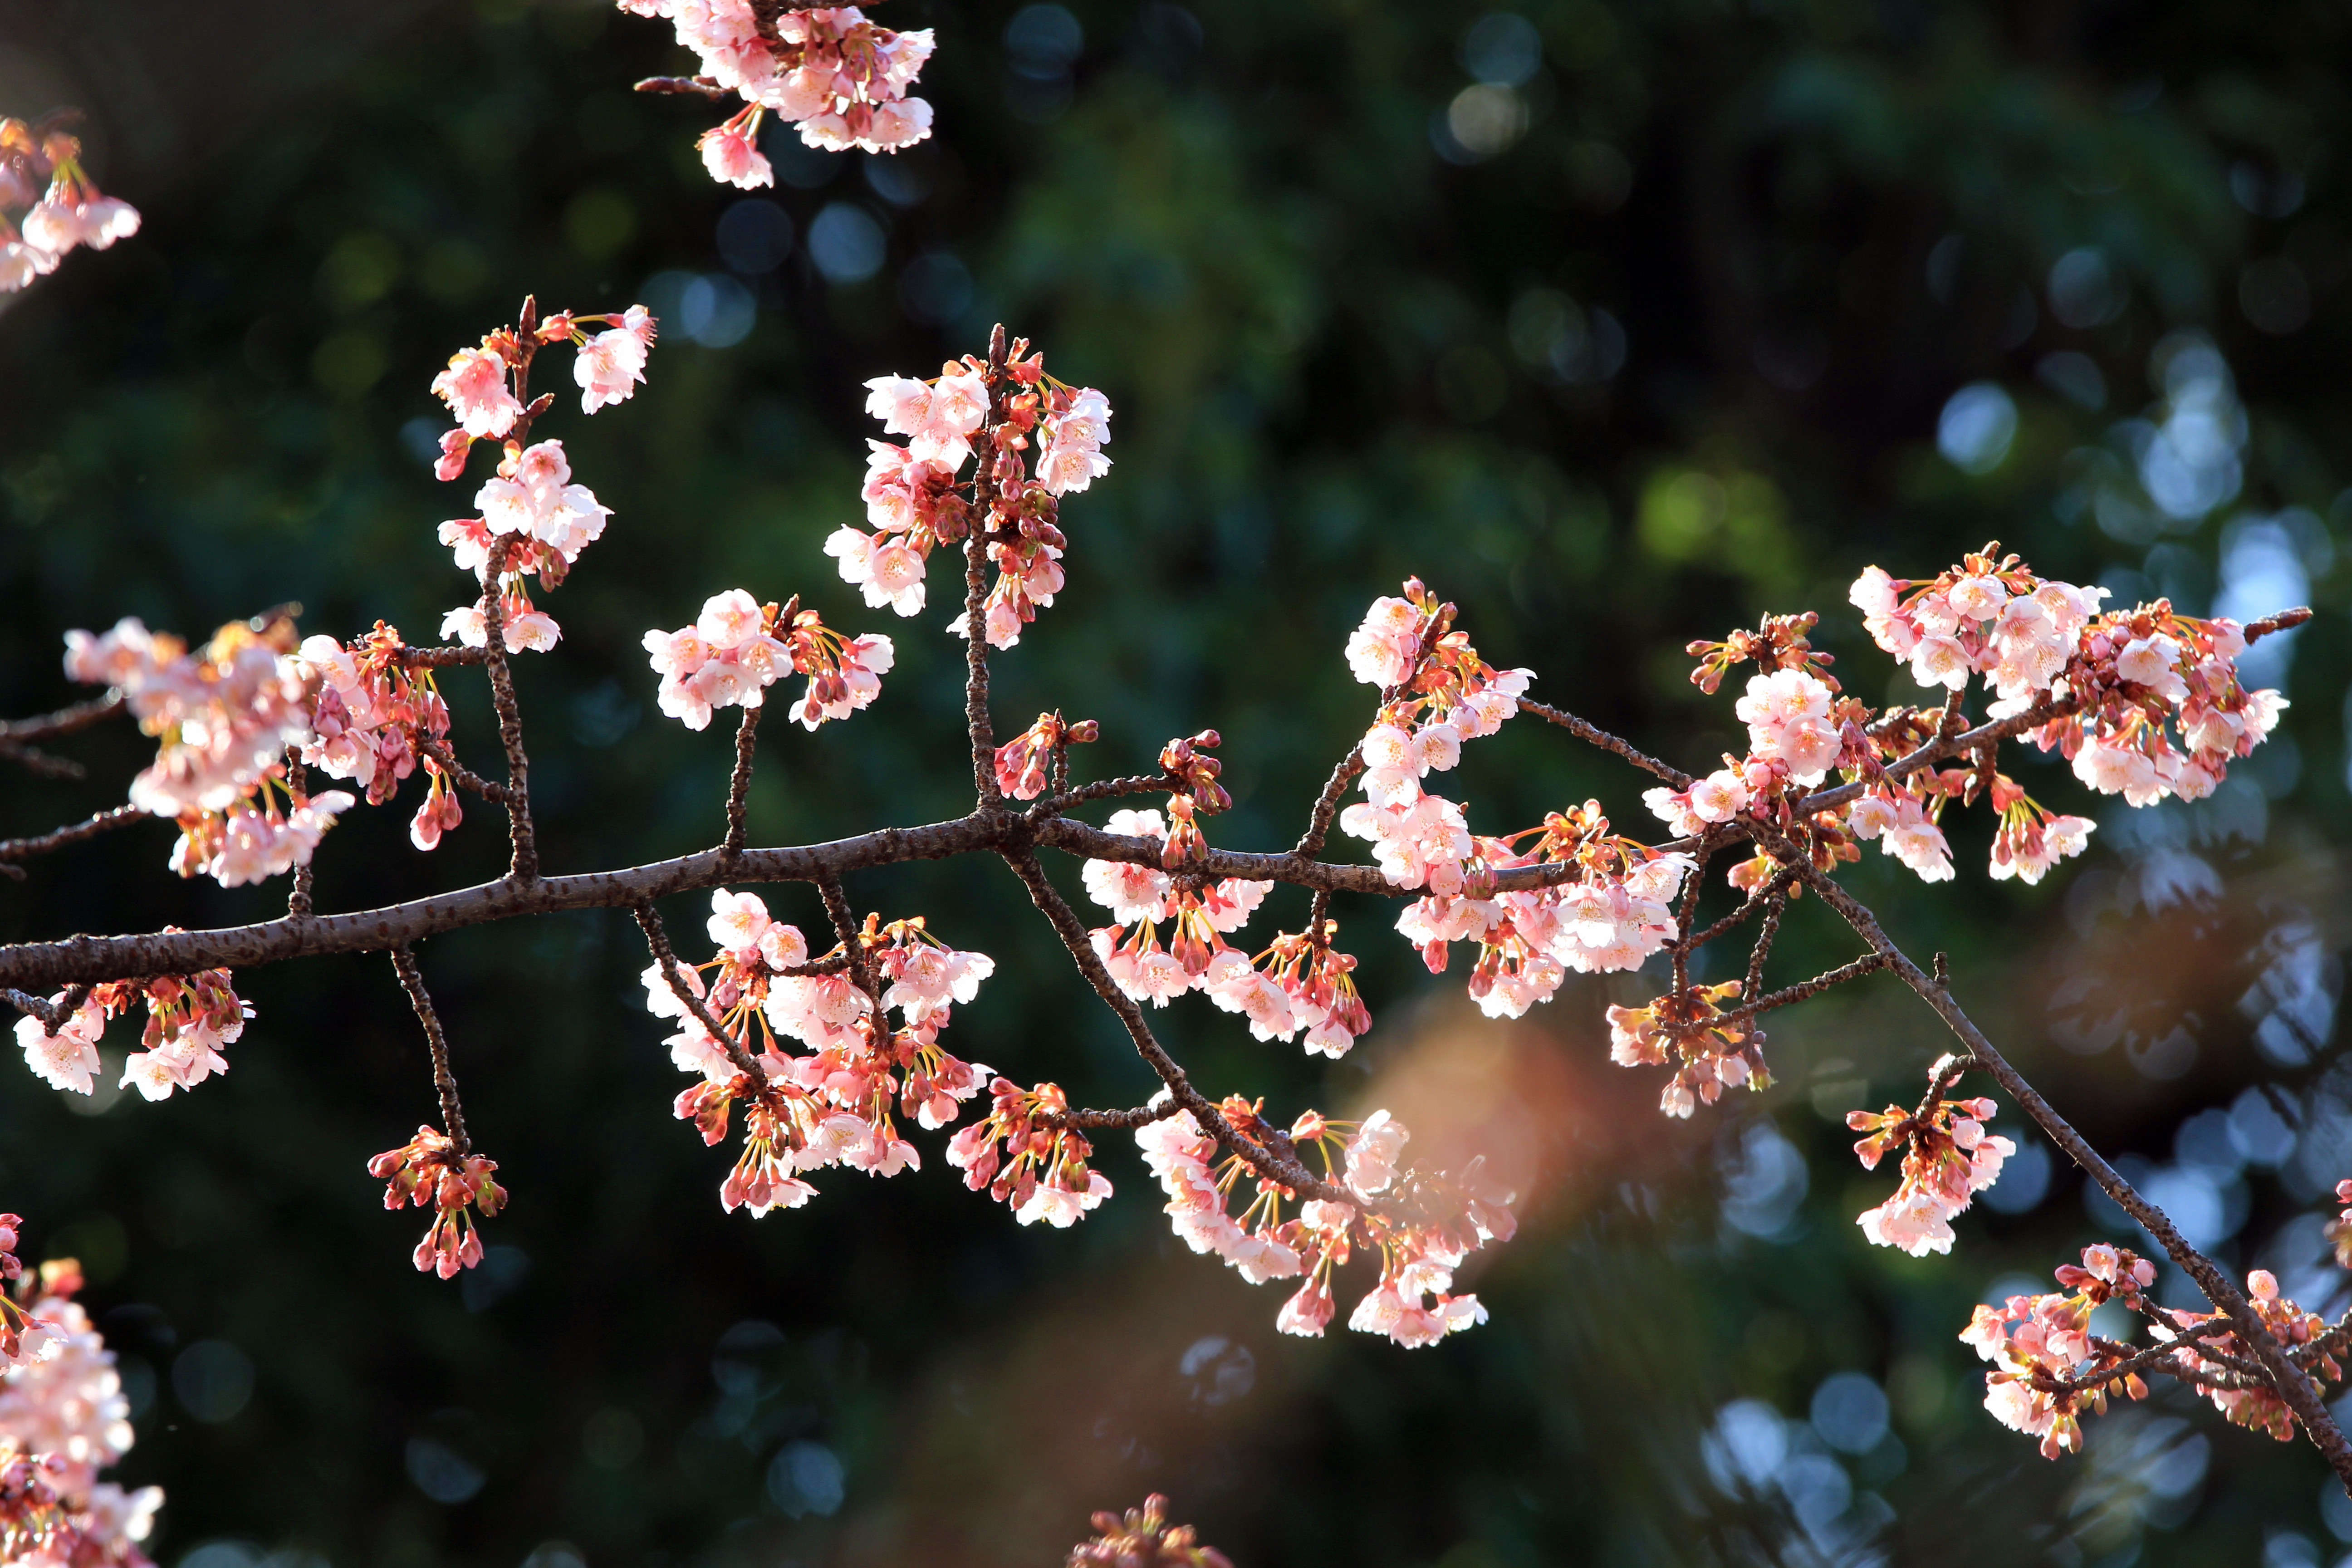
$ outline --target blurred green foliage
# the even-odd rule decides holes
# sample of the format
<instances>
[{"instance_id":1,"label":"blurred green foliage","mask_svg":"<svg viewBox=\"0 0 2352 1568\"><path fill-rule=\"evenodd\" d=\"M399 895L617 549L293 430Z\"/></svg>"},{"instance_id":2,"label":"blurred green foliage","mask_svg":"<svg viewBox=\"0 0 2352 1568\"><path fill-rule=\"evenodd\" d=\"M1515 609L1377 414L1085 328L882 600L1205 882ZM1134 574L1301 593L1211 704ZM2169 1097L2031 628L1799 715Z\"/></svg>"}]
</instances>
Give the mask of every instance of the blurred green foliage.
<instances>
[{"instance_id":1,"label":"blurred green foliage","mask_svg":"<svg viewBox=\"0 0 2352 1568\"><path fill-rule=\"evenodd\" d=\"M1874 855L1851 874L1914 951L1948 951L1961 994L2102 1145L2210 1205L2232 1266L2310 1267L2326 1159L2352 1167L2331 1055L2343 932L2346 415L2340 364L2352 333L2341 9L1544 0L1504 13L1307 0L1285 6L1071 2L1078 48L1057 18L1008 5L895 0L884 19L937 28L939 135L888 163L772 147L783 183L741 195L704 177L690 148L705 106L627 90L686 66L660 26L583 4L384 4L361 12L282 0L155 10L0 2L0 108L89 110L92 163L147 215L135 241L75 258L0 318L0 712L57 706L60 634L132 615L189 633L298 599L306 630L426 634L464 593L432 526L465 500L431 479L425 383L530 290L549 305L667 315L648 387L592 425L560 408L546 427L617 513L551 603L566 638L524 662L544 855L554 869L602 868L707 846L730 758L655 714L637 637L731 585L876 625L818 552L857 513L859 382L921 371L1005 321L1118 409L1110 479L1067 507L1070 586L994 677L1009 731L1042 707L1103 721L1090 771L1133 771L1168 737L1213 724L1237 803L1219 842L1286 844L1363 712L1338 654L1364 603L1418 573L1461 607L1479 648L1601 723L1702 763L1733 743L1727 702L1700 699L1680 645L1769 609L1824 612L1820 641L1872 700L1907 696L1843 606L1864 562L1927 574L1998 536L2046 572L2203 610L2307 588L2285 739L2196 811L2108 816L2088 861L2037 890L1986 883L1987 833L1955 834L1965 871L1933 897ZM1340 900L1375 1034L1328 1070L1174 1007L1165 1026L1201 1082L1357 1110L1420 1095L1509 1127L1528 1153L1529 1219L1475 1279L1495 1321L1440 1349L1273 1333L1270 1292L1175 1247L1124 1148L1106 1150L1118 1199L1071 1233L1026 1233L936 1167L885 1188L836 1173L808 1209L755 1223L719 1214L719 1152L669 1115L676 1083L635 976L644 959L624 917L565 917L436 941L422 952L457 1051L471 1121L516 1195L460 1285L413 1275L363 1160L432 1110L429 1082L387 964L352 957L255 971L236 1072L194 1097L89 1116L0 1073L0 1181L43 1255L77 1250L126 1363L142 1439L123 1474L170 1490L158 1558L233 1568L266 1549L342 1564L1035 1563L1055 1561L1092 1510L1164 1490L1243 1564L1979 1561L1988 1552L2063 1567L2332 1558L2316 1457L2224 1428L2174 1391L2053 1467L1977 1408L1975 1363L1952 1336L1996 1278L2041 1275L2110 1227L2061 1173L2023 1213L1974 1212L1954 1257L1914 1261L1864 1247L1851 1223L1892 1179L1863 1176L1837 1118L1906 1098L1940 1047L1932 1019L1905 998L1862 989L1775 1028L1776 1089L1684 1124L1651 1109L1655 1084L1606 1066L1597 1015L1626 992L1572 984L1526 1026L1488 1026L1386 932L1388 908ZM956 648L940 609L887 627L899 670L870 712L816 735L764 734L752 828L789 843L955 814L963 787ZM998 976L956 1021L959 1049L1101 1104L1145 1086L1014 886L989 865L921 866L857 879L860 908L927 913ZM223 890L163 876L161 826L84 847L0 891L0 939L260 919L283 889ZM431 858L404 837L405 806L353 814L319 872L321 908L359 907L496 875L502 835L481 809ZM1641 783L1529 725L1472 749L1463 786L1485 825L1598 795L1630 827ZM39 829L113 800L142 743L121 730L73 746L90 782L11 781L5 832ZM2299 1164L2245 1172L2178 1157L2267 1081L2303 1123ZM1801 908L1773 962L1793 979L1851 951ZM721 245L729 215L757 202L790 219L782 259ZM1892 1426L1842 1423L1824 1382L1857 1371L1887 1389ZM478 753L488 704L469 679L447 684ZM854 279L841 235L883 237L883 265ZM2053 806L2080 798L2063 769L2021 764Z\"/></svg>"}]
</instances>

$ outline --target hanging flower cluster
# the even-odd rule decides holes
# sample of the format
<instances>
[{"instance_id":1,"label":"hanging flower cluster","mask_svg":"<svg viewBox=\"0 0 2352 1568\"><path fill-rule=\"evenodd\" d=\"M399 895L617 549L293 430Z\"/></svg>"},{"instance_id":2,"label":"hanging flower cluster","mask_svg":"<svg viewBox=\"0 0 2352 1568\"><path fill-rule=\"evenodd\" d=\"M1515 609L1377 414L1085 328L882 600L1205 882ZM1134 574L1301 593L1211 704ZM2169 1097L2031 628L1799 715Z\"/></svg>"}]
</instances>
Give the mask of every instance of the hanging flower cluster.
<instances>
[{"instance_id":1,"label":"hanging flower cluster","mask_svg":"<svg viewBox=\"0 0 2352 1568\"><path fill-rule=\"evenodd\" d=\"M418 1271L433 1271L445 1279L482 1261L483 1248L475 1222L476 1210L484 1217L495 1216L506 1201L505 1189L495 1181L496 1163L460 1148L450 1137L425 1124L407 1144L374 1156L368 1163L369 1174L386 1181L384 1207L394 1212L405 1205L433 1208L434 1219L412 1256Z\"/></svg>"},{"instance_id":2,"label":"hanging flower cluster","mask_svg":"<svg viewBox=\"0 0 2352 1568\"><path fill-rule=\"evenodd\" d=\"M1339 1121L1308 1110L1283 1135L1262 1120L1258 1107L1234 1097L1218 1108L1225 1121L1257 1149L1314 1150L1327 1180L1344 1184L1360 1203L1313 1197L1299 1204L1294 1192L1253 1173L1237 1152L1220 1159L1218 1146L1189 1110L1178 1110L1137 1130L1138 1145L1170 1200L1165 1206L1176 1234L1196 1252L1217 1254L1252 1284L1295 1278L1303 1281L1277 1315L1277 1327L1286 1333L1318 1338L1336 1312L1333 1271L1360 1248L1378 1254L1380 1279L1350 1314L1349 1327L1416 1348L1486 1320L1475 1295L1452 1295L1453 1274L1466 1256L1488 1241L1507 1241L1516 1229L1511 1194L1493 1188L1478 1158L1457 1177L1423 1176L1399 1163L1410 1132L1383 1109L1359 1122ZM1245 1175L1255 1183L1255 1194L1237 1215L1232 1209L1234 1194Z\"/></svg>"},{"instance_id":3,"label":"hanging flower cluster","mask_svg":"<svg viewBox=\"0 0 2352 1568\"><path fill-rule=\"evenodd\" d=\"M755 602L750 594L738 588L709 597L695 625L673 632L647 631L641 639L661 680L657 700L660 710L697 731L708 727L716 708L761 708L766 688L790 672L807 676L807 687L792 713L807 730L866 707L879 694L881 675L893 668L896 650L887 636L875 634L845 638L824 626L816 611Z\"/></svg>"},{"instance_id":4,"label":"hanging flower cluster","mask_svg":"<svg viewBox=\"0 0 2352 1568\"><path fill-rule=\"evenodd\" d=\"M310 742L310 679L293 652L293 623L275 614L258 623L233 622L221 627L203 650L192 652L182 638L151 632L136 618L125 618L102 636L78 629L67 635L66 671L74 679L119 690L146 731L162 742L156 761L132 780L130 801L143 811L176 821L182 832L168 862L180 876L209 875L226 888L262 880L309 862L321 836L354 797L341 790L312 796L288 782L284 755Z\"/></svg>"},{"instance_id":5,"label":"hanging flower cluster","mask_svg":"<svg viewBox=\"0 0 2352 1568\"><path fill-rule=\"evenodd\" d=\"M1675 1072L1662 1094L1661 1108L1668 1116L1689 1118L1699 1103L1713 1105L1726 1089L1744 1086L1760 1091L1773 1083L1763 1059L1760 1035L1748 1019L1735 1016L1745 983L1734 979L1713 985L1695 985L1637 1008L1613 1005L1607 1009L1612 1060L1622 1066L1662 1066L1679 1058Z\"/></svg>"},{"instance_id":6,"label":"hanging flower cluster","mask_svg":"<svg viewBox=\"0 0 2352 1568\"><path fill-rule=\"evenodd\" d=\"M746 106L701 137L697 145L713 179L745 188L772 184L772 167L756 145L762 121L768 113L796 126L805 145L828 151L894 152L929 136L933 110L925 100L905 96L935 47L931 30L897 32L868 21L857 7L784 10L751 0L617 0L623 12L673 21L677 43L696 52L704 69L682 89L740 96ZM664 79L646 86L677 91L680 86Z\"/></svg>"},{"instance_id":7,"label":"hanging flower cluster","mask_svg":"<svg viewBox=\"0 0 2352 1568\"><path fill-rule=\"evenodd\" d=\"M138 232L142 216L129 203L103 195L79 163L79 141L56 126L64 116L54 116L38 127L16 118L0 118L0 294L21 290L36 278L47 275L77 247L102 249Z\"/></svg>"},{"instance_id":8,"label":"hanging flower cluster","mask_svg":"<svg viewBox=\"0 0 2352 1568\"><path fill-rule=\"evenodd\" d=\"M1150 1494L1140 1510L1129 1509L1122 1514L1098 1510L1090 1520L1097 1536L1073 1548L1065 1568L1234 1568L1229 1558L1216 1549L1201 1544L1192 1525L1171 1526L1167 1522L1170 1502L1164 1495Z\"/></svg>"},{"instance_id":9,"label":"hanging flower cluster","mask_svg":"<svg viewBox=\"0 0 2352 1568\"><path fill-rule=\"evenodd\" d=\"M1902 1147L1901 1185L1884 1204L1859 1215L1857 1223L1873 1244L1895 1247L1915 1257L1948 1252L1955 1238L1948 1220L1968 1206L1975 1194L1993 1184L2016 1145L2008 1138L1986 1133L1982 1125L1999 1108L1989 1097L1964 1100L1933 1100L1923 1116L1891 1105L1884 1112L1851 1111L1846 1118L1849 1128L1865 1134L1853 1147L1864 1169L1874 1169L1885 1152Z\"/></svg>"},{"instance_id":10,"label":"hanging flower cluster","mask_svg":"<svg viewBox=\"0 0 2352 1568\"><path fill-rule=\"evenodd\" d=\"M816 1191L797 1173L843 1164L887 1177L921 1164L916 1147L898 1132L893 1109L929 1130L947 1125L986 1079L988 1068L956 1058L937 1043L957 1004L970 1002L995 966L986 954L951 949L932 937L921 917L885 924L872 916L849 942L814 962L799 928L772 919L760 898L721 890L714 893L708 931L720 950L712 962L665 976L658 963L643 975L649 1011L679 1024L668 1041L677 1066L703 1076L676 1100L676 1115L694 1122L712 1145L725 1136L733 1105L746 1108L746 1150L720 1191L725 1208L797 1207ZM719 1027L715 1034L686 997L691 996ZM799 1041L810 1053L793 1056L780 1040Z\"/></svg>"},{"instance_id":11,"label":"hanging flower cluster","mask_svg":"<svg viewBox=\"0 0 2352 1568\"><path fill-rule=\"evenodd\" d=\"M1066 1228L1113 1194L1108 1179L1088 1165L1093 1145L1076 1129L1053 1121L1069 1112L1068 1100L1058 1085L1044 1082L1028 1090L1000 1076L989 1083L992 1103L988 1117L960 1131L948 1144L947 1163L963 1172L966 1185L1010 1206L1018 1223L1028 1225L1042 1220L1057 1228Z\"/></svg>"},{"instance_id":12,"label":"hanging flower cluster","mask_svg":"<svg viewBox=\"0 0 2352 1568\"><path fill-rule=\"evenodd\" d=\"M89 988L77 1006L54 1033L30 1013L18 1018L15 1031L29 1068L54 1089L91 1095L100 1062L98 1047L108 1021L126 1011L134 1000L144 1000L148 1016L142 1036L142 1049L128 1055L120 1088L136 1087L150 1101L166 1099L176 1089L192 1089L213 1074L229 1070L220 1048L238 1039L254 1010L236 995L227 969L213 969L184 976L159 975L137 981L110 982ZM62 992L49 1000L59 1006L68 998Z\"/></svg>"},{"instance_id":13,"label":"hanging flower cluster","mask_svg":"<svg viewBox=\"0 0 2352 1568\"><path fill-rule=\"evenodd\" d=\"M154 1486L130 1491L97 1476L120 1460L136 1439L115 1358L75 1296L83 1282L79 1264L70 1258L46 1261L36 1274L20 1272L10 1257L0 1268L14 1283L16 1300L0 1299L0 1322L38 1323L44 1339L37 1357L0 1360L0 1561L41 1568L152 1568L139 1544L149 1537L164 1494ZM16 1215L0 1215L0 1257L16 1244Z\"/></svg>"}]
</instances>

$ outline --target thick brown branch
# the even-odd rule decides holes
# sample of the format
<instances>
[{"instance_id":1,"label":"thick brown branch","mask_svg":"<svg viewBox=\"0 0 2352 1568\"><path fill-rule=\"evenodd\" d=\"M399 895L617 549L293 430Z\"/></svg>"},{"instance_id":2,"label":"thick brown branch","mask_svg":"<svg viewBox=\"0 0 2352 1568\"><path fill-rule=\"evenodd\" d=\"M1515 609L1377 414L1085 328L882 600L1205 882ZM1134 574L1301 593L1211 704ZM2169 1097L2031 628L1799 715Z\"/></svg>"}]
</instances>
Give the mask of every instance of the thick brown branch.
<instances>
[{"instance_id":1,"label":"thick brown branch","mask_svg":"<svg viewBox=\"0 0 2352 1568\"><path fill-rule=\"evenodd\" d=\"M244 967L318 953L381 951L447 931L519 916L587 908L633 908L652 900L739 882L813 881L822 870L843 871L993 848L1003 832L1003 822L974 816L912 828L891 828L827 844L748 851L730 863L716 849L631 868L520 882L508 879L378 909L214 930L68 939L0 947L0 984L50 989L67 983L187 973L211 967Z\"/></svg>"},{"instance_id":2,"label":"thick brown branch","mask_svg":"<svg viewBox=\"0 0 2352 1568\"><path fill-rule=\"evenodd\" d=\"M1030 1113L1033 1121L1050 1130L1132 1130L1166 1119L1185 1109L1172 1099L1156 1100L1142 1106L1117 1110L1077 1109L1058 1112L1040 1109Z\"/></svg>"},{"instance_id":3,"label":"thick brown branch","mask_svg":"<svg viewBox=\"0 0 2352 1568\"><path fill-rule=\"evenodd\" d=\"M446 1037L426 989L412 950L404 944L392 950L392 960L400 981L425 1030L432 1060L434 1078L445 1130L461 1158L471 1155L472 1149L450 1063Z\"/></svg>"}]
</instances>

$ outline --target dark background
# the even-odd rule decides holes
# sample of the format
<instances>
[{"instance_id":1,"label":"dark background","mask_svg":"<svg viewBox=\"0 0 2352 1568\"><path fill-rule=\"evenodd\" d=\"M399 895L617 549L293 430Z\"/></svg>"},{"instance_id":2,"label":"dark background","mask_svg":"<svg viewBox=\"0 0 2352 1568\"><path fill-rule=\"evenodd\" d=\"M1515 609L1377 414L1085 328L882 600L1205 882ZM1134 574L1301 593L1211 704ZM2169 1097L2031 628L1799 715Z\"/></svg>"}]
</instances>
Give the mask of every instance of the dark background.
<instances>
[{"instance_id":1,"label":"dark background","mask_svg":"<svg viewBox=\"0 0 2352 1568\"><path fill-rule=\"evenodd\" d=\"M1170 735L1218 726L1236 804L1218 843L1278 847L1368 710L1339 652L1367 600L1416 572L1460 605L1477 647L1559 701L1698 767L1735 741L1730 708L1688 689L1679 645L1774 609L1815 608L1853 690L1907 697L1843 601L1861 563L1923 575L1996 536L2049 574L2248 616L2306 599L2320 616L2287 645L2284 732L2209 803L2126 814L2044 762L2015 764L2041 799L2100 817L2091 853L2036 889L1987 882L1982 816L1958 823L1958 883L1930 891L1874 852L1848 878L1914 952L1949 951L1960 994L2032 1078L2235 1268L2266 1262L2312 1307L2342 1305L2319 1228L2352 1144L2333 1030L2344 934L2346 356L2352 334L2341 5L1530 3L1522 27L1469 6L892 3L885 21L938 28L936 138L893 162L786 153L766 212L703 176L690 143L716 112L626 89L688 64L663 25L574 4L50 5L0 2L0 109L87 108L92 170L146 215L135 241L71 259L0 317L0 712L58 705L60 634L130 614L190 634L292 598L308 631L432 630L467 589L432 532L471 492L430 478L431 374L535 290L550 307L655 305L666 335L635 402L546 422L616 519L550 605L565 641L520 665L547 864L564 872L679 854L717 837L729 742L662 720L636 638L735 584L898 638L900 663L873 710L813 736L772 724L751 804L755 842L794 842L956 814L967 792L948 616L865 612L818 547L858 511L863 380L979 347L1001 318L1117 407L1110 479L1068 504L1070 587L995 676L1001 730L1049 705L1105 724L1082 768L1131 772ZM1032 1564L1056 1561L1090 1511L1160 1489L1244 1566L1792 1562L2328 1563L2342 1552L2316 1455L2231 1429L2178 1391L2094 1424L2092 1453L2053 1466L1981 1412L1967 1311L2128 1227L2028 1152L1943 1258L1866 1247L1852 1219L1893 1187L1844 1152L1843 1110L1909 1098L1944 1038L1916 1002L1874 981L1775 1025L1775 1089L1667 1122L1654 1077L1608 1066L1592 982L1513 1027L1482 1021L1387 931L1392 908L1339 900L1378 1026L1341 1065L1257 1045L1195 999L1160 1016L1202 1083L1346 1112L1388 1104L1427 1147L1475 1140L1517 1173L1526 1228L1471 1275L1495 1321L1430 1351L1275 1334L1279 1297L1179 1247L1131 1147L1105 1142L1118 1198L1070 1233L1024 1231L942 1167L880 1185L835 1172L809 1208L753 1222L712 1202L728 1160L682 1127L626 916L590 914L451 934L424 948L478 1135L514 1193L488 1265L457 1285L417 1276L362 1164L433 1112L424 1047L382 958L336 958L240 974L259 1017L198 1094L97 1109L0 1072L0 1190L37 1256L78 1251L140 1410L126 1479L170 1489L156 1554L166 1565L485 1563ZM1147 1077L999 867L978 861L858 877L852 898L998 958L956 1048L1103 1104L1132 1100ZM261 918L284 894L173 880L160 823L58 856L0 892L0 940ZM434 858L410 849L399 805L351 815L320 857L321 908L382 903L495 875L504 836L479 805ZM1639 779L1524 722L1473 749L1458 787L1490 828L1595 795L1640 834ZM73 741L87 784L11 779L1 832L36 831L114 801L148 748L126 727ZM1775 981L1842 961L1853 943L1809 906L1791 914ZM477 679L449 681L467 754L495 750ZM822 923L806 889L775 890L781 916Z\"/></svg>"}]
</instances>

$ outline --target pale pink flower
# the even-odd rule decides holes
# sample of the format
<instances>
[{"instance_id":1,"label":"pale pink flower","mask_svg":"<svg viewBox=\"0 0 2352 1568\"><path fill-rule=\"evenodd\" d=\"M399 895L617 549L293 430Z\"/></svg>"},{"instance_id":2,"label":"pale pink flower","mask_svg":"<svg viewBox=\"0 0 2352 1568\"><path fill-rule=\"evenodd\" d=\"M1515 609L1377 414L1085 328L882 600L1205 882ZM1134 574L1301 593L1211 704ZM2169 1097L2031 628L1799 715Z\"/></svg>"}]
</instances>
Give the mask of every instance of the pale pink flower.
<instances>
[{"instance_id":1,"label":"pale pink flower","mask_svg":"<svg viewBox=\"0 0 2352 1568\"><path fill-rule=\"evenodd\" d=\"M1365 1120L1346 1149L1346 1181L1351 1189L1368 1196L1384 1190L1394 1177L1396 1160L1410 1135L1408 1130L1391 1118L1387 1110L1380 1110Z\"/></svg>"},{"instance_id":2,"label":"pale pink flower","mask_svg":"<svg viewBox=\"0 0 2352 1568\"><path fill-rule=\"evenodd\" d=\"M654 319L640 307L632 307L623 324L595 335L578 349L573 368L575 382L582 389L582 411L591 415L603 406L625 401L645 379L644 372L654 336Z\"/></svg>"},{"instance_id":3,"label":"pale pink flower","mask_svg":"<svg viewBox=\"0 0 2352 1568\"><path fill-rule=\"evenodd\" d=\"M712 179L745 189L773 185L772 170L768 159L756 149L745 131L732 121L705 132L696 145Z\"/></svg>"},{"instance_id":4,"label":"pale pink flower","mask_svg":"<svg viewBox=\"0 0 2352 1568\"><path fill-rule=\"evenodd\" d=\"M1947 1212L1932 1193L1924 1189L1906 1188L1885 1201L1881 1206L1864 1212L1856 1221L1873 1244L1898 1248L1914 1257L1924 1257L1927 1252L1948 1253L1954 1240Z\"/></svg>"},{"instance_id":5,"label":"pale pink flower","mask_svg":"<svg viewBox=\"0 0 2352 1568\"><path fill-rule=\"evenodd\" d=\"M694 627L705 645L716 653L730 652L763 630L764 619L761 605L747 592L735 588L708 598Z\"/></svg>"},{"instance_id":6,"label":"pale pink flower","mask_svg":"<svg viewBox=\"0 0 2352 1568\"><path fill-rule=\"evenodd\" d=\"M478 438L505 436L522 413L522 405L507 387L505 361L488 348L462 349L451 356L448 367L436 376L429 390L443 399L467 436Z\"/></svg>"}]
</instances>

